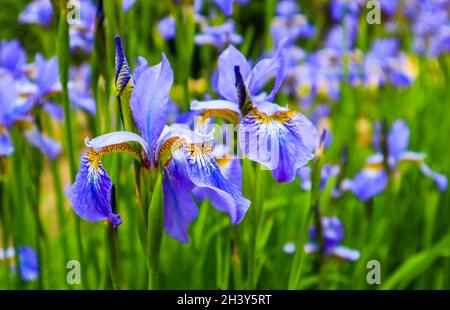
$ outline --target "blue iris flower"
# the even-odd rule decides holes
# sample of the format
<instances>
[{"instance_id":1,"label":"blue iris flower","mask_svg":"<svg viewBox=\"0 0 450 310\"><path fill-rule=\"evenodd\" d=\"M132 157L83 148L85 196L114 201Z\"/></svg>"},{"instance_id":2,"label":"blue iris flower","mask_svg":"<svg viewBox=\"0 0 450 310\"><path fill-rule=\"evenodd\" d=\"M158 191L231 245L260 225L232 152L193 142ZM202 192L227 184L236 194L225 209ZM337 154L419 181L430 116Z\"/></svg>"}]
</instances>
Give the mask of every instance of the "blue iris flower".
<instances>
[{"instance_id":1,"label":"blue iris flower","mask_svg":"<svg viewBox=\"0 0 450 310\"><path fill-rule=\"evenodd\" d=\"M20 13L19 18L19 22L23 24L36 24L40 25L44 27L49 27L52 21L53 17L53 10L52 5L50 0L34 0L25 7L24 11Z\"/></svg>"},{"instance_id":2,"label":"blue iris flower","mask_svg":"<svg viewBox=\"0 0 450 310\"><path fill-rule=\"evenodd\" d=\"M173 72L169 62L163 53L161 63L148 67L145 59L140 59L139 65L132 76L125 56L120 38L116 36L116 88L118 92L129 91L132 87L130 105L135 125L141 134L124 131L112 132L85 142L89 150L82 155L80 168L71 192L72 207L77 215L91 222L108 219L114 227L122 222L119 214L115 214L111 205L112 181L101 163L101 157L110 152L126 152L141 162L143 166L152 169L163 167L164 214L164 226L168 235L182 242L188 242L188 226L197 216L198 210L191 193L194 187L205 188L209 193L213 206L220 211L228 213L232 224L237 224L242 220L250 204L237 187L224 178L212 154L213 148L213 132L207 135L192 132L188 127L180 124L165 126L167 115L167 106L173 81ZM129 142L138 142L143 152L138 152Z\"/></svg>"},{"instance_id":3,"label":"blue iris flower","mask_svg":"<svg viewBox=\"0 0 450 310\"><path fill-rule=\"evenodd\" d=\"M303 115L271 102L274 98L284 79L285 67L285 60L283 54L283 44L281 44L272 58L261 59L252 69L246 58L231 44L219 57L219 62L217 88L223 100L195 101L191 102L191 109L202 112L205 117L221 116L231 122L240 124L238 136L240 149L245 156L271 169L275 178L279 182L291 182L295 179L297 170L313 158L313 151L318 145L319 135L314 125ZM273 78L275 79L272 91L268 94L262 91L266 83Z\"/></svg>"},{"instance_id":4,"label":"blue iris flower","mask_svg":"<svg viewBox=\"0 0 450 310\"><path fill-rule=\"evenodd\" d=\"M0 77L0 155L7 156L12 155L14 148L8 131L15 125L18 125L23 131L25 137L31 145L37 148L45 154L52 160L56 158L61 151L61 145L57 142L48 137L43 135L34 124L30 111L33 106L33 102L30 98L26 99L20 97L16 82L11 75L7 74Z\"/></svg>"},{"instance_id":5,"label":"blue iris flower","mask_svg":"<svg viewBox=\"0 0 450 310\"><path fill-rule=\"evenodd\" d=\"M341 244L344 238L344 229L342 224L340 220L336 217L323 217L322 220L322 227L324 247L324 253L325 257L331 257L329 256L339 257L349 261L357 261L360 257L360 251L346 247ZM315 226L312 226L308 231L311 242L306 243L304 247L306 253L317 253L319 249L317 238L317 230Z\"/></svg>"},{"instance_id":6,"label":"blue iris flower","mask_svg":"<svg viewBox=\"0 0 450 310\"><path fill-rule=\"evenodd\" d=\"M221 25L217 26L204 26L202 29L202 33L195 35L194 40L197 45L212 45L219 49L221 49L226 45L230 44L237 45L241 44L243 40L241 36L235 32L235 25L232 20L228 20L228 21Z\"/></svg>"},{"instance_id":7,"label":"blue iris flower","mask_svg":"<svg viewBox=\"0 0 450 310\"><path fill-rule=\"evenodd\" d=\"M411 0L408 4L404 6L404 14L409 17L412 23L412 27L414 36L413 47L416 53L430 57L438 57L439 55L450 51L450 14L448 10L449 4L449 0L439 1L429 1Z\"/></svg>"},{"instance_id":8,"label":"blue iris flower","mask_svg":"<svg viewBox=\"0 0 450 310\"><path fill-rule=\"evenodd\" d=\"M307 19L304 15L300 14L300 8L296 2L291 0L283 0L278 3L276 11L277 11L277 15L272 22L270 31L275 45L277 46L283 38L288 37L291 44L300 38L309 38L315 34L315 28L313 25L309 24Z\"/></svg>"},{"instance_id":9,"label":"blue iris flower","mask_svg":"<svg viewBox=\"0 0 450 310\"><path fill-rule=\"evenodd\" d=\"M401 120L397 120L393 124L387 139L388 153L388 157L387 162L390 170L396 172L399 164L410 162L418 164L421 172L428 177L432 178L440 191L445 191L448 185L448 181L447 177L432 170L425 162L425 154L408 150L410 133L409 129L405 121ZM388 182L388 176L383 164L384 160L383 156L380 152L370 156L363 170L356 175L353 180L344 180L342 183L342 190L348 190L354 193L360 200L365 201L382 192L383 192ZM374 143L377 149L381 152L379 129L374 138Z\"/></svg>"},{"instance_id":10,"label":"blue iris flower","mask_svg":"<svg viewBox=\"0 0 450 310\"><path fill-rule=\"evenodd\" d=\"M176 22L173 16L172 15L168 15L160 20L158 23L158 30L161 36L166 40L171 40L175 37L176 33Z\"/></svg>"},{"instance_id":11,"label":"blue iris flower","mask_svg":"<svg viewBox=\"0 0 450 310\"><path fill-rule=\"evenodd\" d=\"M17 250L15 248L11 247L4 250L0 248L0 262L3 260L7 260L11 261L11 269L14 274L17 268L16 267L15 261L18 255L19 264L19 268L18 268L20 276L23 281L30 281L34 280L38 278L40 272L39 261L37 253L32 247L26 246L19 246Z\"/></svg>"}]
</instances>

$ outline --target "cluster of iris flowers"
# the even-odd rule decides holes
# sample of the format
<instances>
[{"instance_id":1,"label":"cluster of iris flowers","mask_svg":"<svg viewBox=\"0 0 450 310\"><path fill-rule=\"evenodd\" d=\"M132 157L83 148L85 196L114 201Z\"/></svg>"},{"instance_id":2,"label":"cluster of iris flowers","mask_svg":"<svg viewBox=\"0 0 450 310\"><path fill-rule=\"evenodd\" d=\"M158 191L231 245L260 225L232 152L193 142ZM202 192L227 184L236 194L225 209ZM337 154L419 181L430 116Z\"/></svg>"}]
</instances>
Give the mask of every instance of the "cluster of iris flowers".
<instances>
[{"instance_id":1,"label":"cluster of iris flowers","mask_svg":"<svg viewBox=\"0 0 450 310\"><path fill-rule=\"evenodd\" d=\"M197 201L209 198L213 207L228 214L233 225L242 221L252 202L242 194L242 160L230 151L230 146L215 142L218 135L211 128L218 119L237 126L237 144L240 154L272 172L273 178L278 182L292 182L299 176L302 190L309 191L312 187L312 168L306 165L317 157L321 133L327 128L325 148L332 142L332 133L321 121L330 115L329 103L340 102L342 83L374 89L390 86L403 88L413 84L419 70L413 57L401 49L400 41L395 38L398 27L393 16L401 11L412 25L414 52L434 58L450 50L448 1L412 1L404 6L402 1L380 1L382 10L388 21L385 25L387 37L373 41L364 54L357 46L359 23L365 1L331 0L330 13L334 24L326 35L322 48L309 52L302 49L297 42L318 36L318 31L303 13L297 1L283 0L278 2L270 30L274 48L259 59L254 65L237 48L244 42L232 17L234 7L247 5L249 1L215 1L214 10L220 9L227 20L221 25L211 25L202 0L193 3L194 18L200 29L194 38L195 45L213 45L218 51L217 68L211 77L211 86L215 93L191 102L189 116L170 118L171 110L177 104L169 97L174 81L174 72L166 55L162 52L160 64L150 65L144 57L139 57L135 69L130 69L121 37L115 36L115 86L124 130L106 133L85 140L86 150L81 156L78 173L68 195L75 213L83 219L92 222L107 220L114 229L123 222L114 204L115 186L100 160L110 152L119 152L131 155L137 174L134 181L139 185L139 175L149 175L153 185L139 189L155 195L157 179L161 178L164 207L164 228L169 236L181 242L189 242L188 226L198 215ZM51 99L62 92L57 58L46 59L37 53L34 62L26 63L27 55L17 40L0 42L0 156L9 156L15 150L8 132L15 126L20 128L28 142L54 161L61 152L61 144L41 132L36 118L41 109L59 122L64 119L64 111ZM376 153L368 158L365 167L352 179L343 178L332 190L336 200L348 190L363 202L386 190L390 176L399 177L401 163L416 163L424 175L432 178L441 192L447 189L447 177L431 169L425 162L425 154L408 150L410 132L405 120L396 120L387 136L383 136L380 124L375 124L373 143ZM335 256L354 261L360 257L359 251L341 246L344 235L343 225L337 217L323 217L318 224L309 230L310 241L303 246L306 253L319 253L318 232L322 234L324 256ZM81 21L69 27L71 53L91 54L94 46L95 25L98 8L89 0L82 0ZM90 66L86 63L70 69L69 96L73 108L81 108L95 117L96 104L90 90ZM11 260L13 271L18 270L25 281L38 277L38 259L35 251L27 246L0 251L0 260ZM36 24L48 29L54 19L53 8L49 0L34 0L19 16L19 23ZM168 15L159 21L157 28L161 37L168 41L175 39L177 30L174 16ZM343 170L336 164L325 164L320 172L320 190L324 190L329 178L337 178ZM294 98L299 105L291 109L285 102L275 103L279 91L283 97ZM122 7L125 13L137 2L122 0ZM13 260L17 251L21 266L16 270ZM286 244L285 252L295 252L294 244ZM297 110L312 111L309 119ZM136 199L141 202L143 193L138 190Z\"/></svg>"}]
</instances>

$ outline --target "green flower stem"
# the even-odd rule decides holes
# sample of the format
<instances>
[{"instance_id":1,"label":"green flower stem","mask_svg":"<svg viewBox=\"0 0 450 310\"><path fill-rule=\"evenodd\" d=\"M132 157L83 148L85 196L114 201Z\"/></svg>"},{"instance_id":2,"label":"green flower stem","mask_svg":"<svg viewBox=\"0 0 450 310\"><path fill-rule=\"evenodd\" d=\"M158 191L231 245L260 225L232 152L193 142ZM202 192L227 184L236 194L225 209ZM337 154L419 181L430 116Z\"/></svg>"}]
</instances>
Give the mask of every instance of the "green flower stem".
<instances>
[{"instance_id":1,"label":"green flower stem","mask_svg":"<svg viewBox=\"0 0 450 310\"><path fill-rule=\"evenodd\" d=\"M147 255L149 275L149 284L148 282L149 289L159 289L159 284L158 273L159 257L162 239L163 225L163 208L164 200L162 186L162 175L159 171L155 181L148 212L147 241Z\"/></svg>"},{"instance_id":2,"label":"green flower stem","mask_svg":"<svg viewBox=\"0 0 450 310\"><path fill-rule=\"evenodd\" d=\"M60 79L62 86L62 98L65 116L64 124L65 126L64 130L65 138L66 152L68 159L70 170L70 174L71 184L75 181L77 171L76 160L77 155L74 148L72 130L72 121L71 117L72 115L68 91L70 49L69 44L69 33L68 24L66 20L67 12L65 1L60 1L60 17L58 31L58 55ZM83 251L81 233L81 225L79 217L75 217L75 225L78 255L82 263L83 261Z\"/></svg>"}]
</instances>

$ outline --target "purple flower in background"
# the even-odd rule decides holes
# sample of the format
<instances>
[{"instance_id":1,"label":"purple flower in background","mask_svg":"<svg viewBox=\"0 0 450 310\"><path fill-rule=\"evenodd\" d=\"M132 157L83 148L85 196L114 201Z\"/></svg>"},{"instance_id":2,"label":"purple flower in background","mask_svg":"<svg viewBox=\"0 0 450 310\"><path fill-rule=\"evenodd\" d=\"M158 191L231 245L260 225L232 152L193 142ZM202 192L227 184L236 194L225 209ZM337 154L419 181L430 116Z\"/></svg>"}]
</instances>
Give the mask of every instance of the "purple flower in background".
<instances>
[{"instance_id":1,"label":"purple flower in background","mask_svg":"<svg viewBox=\"0 0 450 310\"><path fill-rule=\"evenodd\" d=\"M22 84L21 92L21 96L28 95L32 101L34 106L37 106L41 108L54 118L60 122L63 118L63 110L61 106L56 104L51 101L52 97L62 92L62 86L59 80L58 58L55 56L47 61L41 54L36 54L34 63L28 65L29 71L28 73L33 80L34 86L27 83Z\"/></svg>"},{"instance_id":2,"label":"purple flower in background","mask_svg":"<svg viewBox=\"0 0 450 310\"><path fill-rule=\"evenodd\" d=\"M360 252L341 245L344 238L344 229L342 224L337 217L323 217L322 220L322 227L324 247L324 253L325 257L335 256L350 261L357 261L360 257ZM306 243L304 247L306 253L316 253L320 250L319 247L317 237L317 231L315 226L312 226L308 231L311 242Z\"/></svg>"},{"instance_id":3,"label":"purple flower in background","mask_svg":"<svg viewBox=\"0 0 450 310\"><path fill-rule=\"evenodd\" d=\"M25 281L31 281L39 277L39 261L37 253L32 247L25 246L21 246L18 248L19 252L19 270L21 278Z\"/></svg>"},{"instance_id":4,"label":"purple flower in background","mask_svg":"<svg viewBox=\"0 0 450 310\"><path fill-rule=\"evenodd\" d=\"M332 18L336 21L341 21L344 17L349 16L353 18L358 18L361 8L365 3L365 0L332 0L332 1L330 5L330 11Z\"/></svg>"},{"instance_id":5,"label":"purple flower in background","mask_svg":"<svg viewBox=\"0 0 450 310\"><path fill-rule=\"evenodd\" d=\"M338 175L340 170L339 166L335 165L324 165L322 169L321 176L320 190L323 191L329 179ZM303 190L307 191L311 190L311 168L307 166L303 166L298 170L297 175L298 175L301 182L301 186Z\"/></svg>"},{"instance_id":6,"label":"purple flower in background","mask_svg":"<svg viewBox=\"0 0 450 310\"><path fill-rule=\"evenodd\" d=\"M383 158L381 154L376 154L368 158L365 166L362 171L357 174L352 180L345 179L341 184L341 191L350 191L362 201L366 201L371 198L378 194L383 192L386 186L388 181L388 177L386 172L383 166Z\"/></svg>"},{"instance_id":7,"label":"purple flower in background","mask_svg":"<svg viewBox=\"0 0 450 310\"><path fill-rule=\"evenodd\" d=\"M214 45L216 48L221 49L227 44L238 45L242 43L242 38L239 34L235 33L235 26L234 21L230 20L219 26L206 26L202 28L202 33L195 35L194 40L197 45Z\"/></svg>"},{"instance_id":8,"label":"purple flower in background","mask_svg":"<svg viewBox=\"0 0 450 310\"><path fill-rule=\"evenodd\" d=\"M412 23L412 27L414 35L413 47L416 53L430 57L438 57L441 53L446 53L450 51L450 13L448 9L449 5L449 0L435 1L418 1L408 1L408 5L404 5L405 15L409 17Z\"/></svg>"},{"instance_id":9,"label":"purple flower in background","mask_svg":"<svg viewBox=\"0 0 450 310\"><path fill-rule=\"evenodd\" d=\"M18 40L15 39L10 41L1 41L0 50L0 75L3 75L4 71L8 72L14 76L14 78L19 78L24 75L23 68L26 62L26 55L25 51Z\"/></svg>"},{"instance_id":10,"label":"purple flower in background","mask_svg":"<svg viewBox=\"0 0 450 310\"><path fill-rule=\"evenodd\" d=\"M73 107L76 108L80 108L88 112L93 115L97 114L96 113L96 104L91 92L90 84L91 76L90 64L85 63L78 67L74 67L70 68L70 79L68 85L69 93L69 97Z\"/></svg>"},{"instance_id":11,"label":"purple flower in background","mask_svg":"<svg viewBox=\"0 0 450 310\"><path fill-rule=\"evenodd\" d=\"M41 134L33 122L33 119L29 113L34 103L28 98L23 98L19 97L19 93L16 88L16 84L12 76L8 75L0 76L0 155L7 156L11 155L14 150L11 139L9 135L9 131L15 124L19 124L23 130L25 137L31 145L37 148L42 152L47 155L50 160L55 159L59 154L61 150L61 145L57 142Z\"/></svg>"},{"instance_id":12,"label":"purple flower in background","mask_svg":"<svg viewBox=\"0 0 450 310\"><path fill-rule=\"evenodd\" d=\"M168 15L160 20L158 23L158 30L161 36L166 40L171 40L175 37L176 33L176 23L174 17L170 15Z\"/></svg>"},{"instance_id":13,"label":"purple flower in background","mask_svg":"<svg viewBox=\"0 0 450 310\"><path fill-rule=\"evenodd\" d=\"M161 63L142 70L146 65L146 61L140 61L140 73L132 79L122 46L120 38L116 36L116 87L119 92L131 87L134 79L136 81L131 94L130 106L134 121L141 134L123 131L109 133L85 142L90 149L82 155L80 169L72 189L71 197L73 210L84 219L93 222L108 219L114 227L123 222L111 205L112 181L101 163L101 158L109 152L126 152L142 163L144 167L155 169L159 166L163 167L164 215L164 225L168 235L182 242L188 242L188 225L197 217L198 209L190 193L195 186L207 189L213 205L220 211L228 213L232 224L237 224L242 220L250 204L242 195L238 188L223 177L217 164L211 154L214 148L212 144L214 133L203 135L192 132L185 126L176 124L169 127L165 126L167 115L167 105L173 80L173 72L167 59L163 53ZM138 142L143 152L140 152L126 142Z\"/></svg>"},{"instance_id":14,"label":"purple flower in background","mask_svg":"<svg viewBox=\"0 0 450 310\"><path fill-rule=\"evenodd\" d=\"M52 5L50 0L35 0L30 3L25 7L24 11L20 13L19 18L19 22L23 24L38 24L44 27L48 27L51 23L53 18L53 10Z\"/></svg>"},{"instance_id":15,"label":"purple flower in background","mask_svg":"<svg viewBox=\"0 0 450 310\"><path fill-rule=\"evenodd\" d=\"M18 256L19 264L18 268L20 276L23 281L31 281L37 279L39 276L40 269L38 256L36 252L32 247L26 246L19 246L17 250L18 250L18 255L15 248L11 247L4 250L0 248L0 262L3 260L11 260L11 269L14 274L17 268L15 261L16 257Z\"/></svg>"},{"instance_id":16,"label":"purple flower in background","mask_svg":"<svg viewBox=\"0 0 450 310\"><path fill-rule=\"evenodd\" d=\"M97 9L91 0L79 0L80 4L80 19L73 23L69 25L70 48L72 52L79 50L85 53L90 54L93 48L94 39L94 35L95 21Z\"/></svg>"},{"instance_id":17,"label":"purple flower in background","mask_svg":"<svg viewBox=\"0 0 450 310\"><path fill-rule=\"evenodd\" d=\"M300 9L298 5L295 1L287 0L280 1L277 6L277 15L272 22L270 31L275 45L278 46L283 38L288 37L289 44L294 42L300 38L309 38L315 34L315 28L313 25L309 24L307 19L304 15L300 14Z\"/></svg>"},{"instance_id":18,"label":"purple flower in background","mask_svg":"<svg viewBox=\"0 0 450 310\"><path fill-rule=\"evenodd\" d=\"M346 16L344 19L342 24L338 24L333 27L329 32L325 41L325 47L328 48L334 49L342 53L353 49L355 44L358 28L358 20L351 16Z\"/></svg>"},{"instance_id":19,"label":"purple flower in background","mask_svg":"<svg viewBox=\"0 0 450 310\"><path fill-rule=\"evenodd\" d=\"M225 100L193 101L190 109L203 112L205 116L217 116L222 117L233 123L239 123L239 144L242 152L250 159L260 163L272 170L273 175L278 182L291 182L295 179L297 170L313 158L313 150L317 147L319 138L317 130L311 122L301 114L291 111L286 107L282 107L271 102L278 90L284 77L285 67L283 53L283 45L281 45L272 58L265 58L258 62L252 69L248 63L247 59L233 46L228 47L219 57L218 81L218 89L220 94ZM273 88L269 95L261 92L265 84L274 76L275 80Z\"/></svg>"},{"instance_id":20,"label":"purple flower in background","mask_svg":"<svg viewBox=\"0 0 450 310\"><path fill-rule=\"evenodd\" d=\"M424 162L425 154L408 150L410 133L406 122L402 120L398 120L393 123L387 139L388 155L387 162L390 170L397 172L399 164L410 162L418 164L421 172L428 177L432 178L440 191L445 191L448 184L448 180L446 176L435 172ZM341 185L343 190L348 190L353 192L360 200L365 201L384 191L388 181L387 173L383 163L384 159L382 153L377 153L368 158L366 165L362 171L356 175L353 180L344 180ZM380 140L380 130L375 131L374 142L375 146L379 152L381 151Z\"/></svg>"}]
</instances>

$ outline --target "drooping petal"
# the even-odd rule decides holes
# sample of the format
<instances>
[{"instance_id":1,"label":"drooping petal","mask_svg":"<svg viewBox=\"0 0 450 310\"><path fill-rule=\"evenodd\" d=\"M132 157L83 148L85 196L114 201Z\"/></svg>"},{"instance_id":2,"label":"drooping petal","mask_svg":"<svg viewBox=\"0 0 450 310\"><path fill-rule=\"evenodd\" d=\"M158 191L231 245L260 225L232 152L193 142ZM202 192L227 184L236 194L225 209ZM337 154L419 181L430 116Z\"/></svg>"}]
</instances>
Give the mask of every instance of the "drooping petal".
<instances>
[{"instance_id":1,"label":"drooping petal","mask_svg":"<svg viewBox=\"0 0 450 310\"><path fill-rule=\"evenodd\" d=\"M60 143L42 134L36 127L33 127L25 132L24 135L28 142L33 146L39 149L43 153L51 160L55 160L60 153L61 153L62 147Z\"/></svg>"},{"instance_id":2,"label":"drooping petal","mask_svg":"<svg viewBox=\"0 0 450 310\"><path fill-rule=\"evenodd\" d=\"M397 161L402 153L408 149L409 144L410 134L408 126L406 122L402 120L396 120L392 125L391 130L388 137L388 141L389 155L395 157L393 158Z\"/></svg>"},{"instance_id":3,"label":"drooping petal","mask_svg":"<svg viewBox=\"0 0 450 310\"><path fill-rule=\"evenodd\" d=\"M341 246L337 246L335 247L334 247L331 254L342 258L349 261L355 261L359 259L360 257L360 253L358 250L347 248L349 247Z\"/></svg>"},{"instance_id":4,"label":"drooping petal","mask_svg":"<svg viewBox=\"0 0 450 310\"><path fill-rule=\"evenodd\" d=\"M275 77L275 81L273 89L265 100L272 101L281 86L285 76L286 70L285 57L284 59L283 51L287 38L280 42L279 46L275 54L272 58L267 58L263 59L256 64L252 70L249 78L248 85L248 89L251 95L257 95L267 83L269 79Z\"/></svg>"},{"instance_id":5,"label":"drooping petal","mask_svg":"<svg viewBox=\"0 0 450 310\"><path fill-rule=\"evenodd\" d=\"M447 176L438 173L432 170L427 164L424 163L420 165L420 169L423 174L433 179L441 192L445 191L448 185L448 180Z\"/></svg>"},{"instance_id":6,"label":"drooping petal","mask_svg":"<svg viewBox=\"0 0 450 310\"><path fill-rule=\"evenodd\" d=\"M420 152L408 151L406 151L400 154L398 160L401 162L422 162L425 158L425 154Z\"/></svg>"},{"instance_id":7,"label":"drooping petal","mask_svg":"<svg viewBox=\"0 0 450 310\"><path fill-rule=\"evenodd\" d=\"M127 85L131 78L131 74L127 59L123 48L122 41L119 35L115 35L115 79L116 95L120 95Z\"/></svg>"},{"instance_id":8,"label":"drooping petal","mask_svg":"<svg viewBox=\"0 0 450 310\"><path fill-rule=\"evenodd\" d=\"M147 142L149 147L150 155L154 155L156 143L165 125L167 117L167 104L169 99L169 95L173 82L173 71L164 53L162 55L162 61L158 64L147 69L141 74L133 90L130 103L131 108L135 122L143 137Z\"/></svg>"},{"instance_id":9,"label":"drooping petal","mask_svg":"<svg viewBox=\"0 0 450 310\"><path fill-rule=\"evenodd\" d=\"M212 146L209 142L197 144L189 144L184 150L179 150L176 155L184 158L188 175L193 184L207 190L212 202L213 206L220 211L228 213L232 224L237 224L241 222L250 204L249 200L245 198L236 186L224 178L217 163L211 155Z\"/></svg>"},{"instance_id":10,"label":"drooping petal","mask_svg":"<svg viewBox=\"0 0 450 310\"><path fill-rule=\"evenodd\" d=\"M87 146L96 150L101 150L101 149L112 145L124 143L129 142L138 142L143 148L148 155L148 150L149 150L147 142L141 137L135 133L124 131L116 131L118 132L113 132L99 136L91 140L87 139L85 142Z\"/></svg>"},{"instance_id":11,"label":"drooping petal","mask_svg":"<svg viewBox=\"0 0 450 310\"><path fill-rule=\"evenodd\" d=\"M95 101L92 96L84 94L78 93L70 93L70 100L74 107L76 108L80 108L86 111L95 117L96 113L96 105Z\"/></svg>"},{"instance_id":12,"label":"drooping petal","mask_svg":"<svg viewBox=\"0 0 450 310\"><path fill-rule=\"evenodd\" d=\"M0 156L9 156L13 153L14 149L11 139L7 130L0 127Z\"/></svg>"},{"instance_id":13,"label":"drooping petal","mask_svg":"<svg viewBox=\"0 0 450 310\"><path fill-rule=\"evenodd\" d=\"M342 183L342 190L349 190L353 192L360 200L365 201L384 191L388 181L387 174L385 170L381 168L364 168L361 172L356 175L353 180L344 180Z\"/></svg>"},{"instance_id":14,"label":"drooping petal","mask_svg":"<svg viewBox=\"0 0 450 310\"><path fill-rule=\"evenodd\" d=\"M297 176L298 175L301 182L301 186L303 190L307 191L311 190L311 181L310 177L311 173L311 168L307 166L302 166L304 167L299 168L297 172Z\"/></svg>"},{"instance_id":15,"label":"drooping petal","mask_svg":"<svg viewBox=\"0 0 450 310\"><path fill-rule=\"evenodd\" d=\"M248 78L251 72L251 68L247 60L244 55L237 50L232 44L219 56L218 65L218 70L219 74L218 81L218 88L222 97L228 100L233 102L238 103L237 93L235 87L235 76L234 67L239 66L240 71L244 80Z\"/></svg>"},{"instance_id":16,"label":"drooping petal","mask_svg":"<svg viewBox=\"0 0 450 310\"><path fill-rule=\"evenodd\" d=\"M31 281L38 278L40 269L39 265L39 261L37 253L32 247L26 246L21 246L18 248L19 256L19 263L20 261L19 267L20 277L25 281Z\"/></svg>"},{"instance_id":17,"label":"drooping petal","mask_svg":"<svg viewBox=\"0 0 450 310\"><path fill-rule=\"evenodd\" d=\"M58 121L62 121L64 117L64 111L62 107L61 106L51 102L45 102L43 105L43 109L52 117L56 120Z\"/></svg>"},{"instance_id":18,"label":"drooping petal","mask_svg":"<svg viewBox=\"0 0 450 310\"><path fill-rule=\"evenodd\" d=\"M191 102L191 111L202 111L202 118L206 119L214 117L219 117L225 119L231 123L235 124L239 123L241 112L237 104L233 102L224 100L217 100L199 101L195 100Z\"/></svg>"},{"instance_id":19,"label":"drooping petal","mask_svg":"<svg viewBox=\"0 0 450 310\"><path fill-rule=\"evenodd\" d=\"M190 106L191 110L197 111L212 110L229 110L237 113L240 114L240 111L238 106L236 103L225 100L211 100L203 101L193 100Z\"/></svg>"},{"instance_id":20,"label":"drooping petal","mask_svg":"<svg viewBox=\"0 0 450 310\"><path fill-rule=\"evenodd\" d=\"M188 232L188 228L190 224L198 215L198 209L190 193L194 185L186 177L186 172L179 169L186 169L183 164L179 164L174 160L163 170L164 213L164 226L168 235L177 240L185 243L189 243Z\"/></svg>"},{"instance_id":21,"label":"drooping petal","mask_svg":"<svg viewBox=\"0 0 450 310\"><path fill-rule=\"evenodd\" d=\"M82 155L80 167L75 182L72 187L71 196L72 207L75 213L82 218L91 222L95 222L107 219L115 226L119 225L122 221L119 214L114 214L111 205L112 183L111 179L101 164L100 159L95 152L90 151Z\"/></svg>"},{"instance_id":22,"label":"drooping petal","mask_svg":"<svg viewBox=\"0 0 450 310\"><path fill-rule=\"evenodd\" d=\"M264 165L273 171L273 175L278 182L292 182L298 169L303 166L314 157L312 150L309 146L318 145L318 133L314 126L305 123L305 119L301 114L289 111L276 106L272 110L264 109L268 112L274 112L268 114L261 111L254 107L244 118L239 129L239 141L241 150L247 157Z\"/></svg>"}]
</instances>

